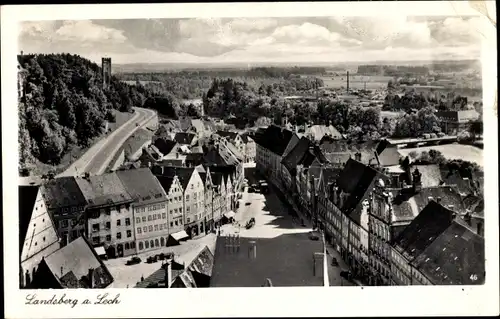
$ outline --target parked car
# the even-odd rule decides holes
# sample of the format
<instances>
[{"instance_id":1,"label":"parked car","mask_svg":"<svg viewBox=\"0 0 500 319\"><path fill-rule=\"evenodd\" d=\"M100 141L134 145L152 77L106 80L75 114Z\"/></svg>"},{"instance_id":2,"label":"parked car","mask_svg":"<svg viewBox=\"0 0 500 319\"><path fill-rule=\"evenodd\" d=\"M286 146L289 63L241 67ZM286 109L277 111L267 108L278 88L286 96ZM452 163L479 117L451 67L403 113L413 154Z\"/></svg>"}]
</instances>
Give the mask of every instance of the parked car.
<instances>
[{"instance_id":1,"label":"parked car","mask_svg":"<svg viewBox=\"0 0 500 319\"><path fill-rule=\"evenodd\" d=\"M251 205L251 202L246 202L245 205L247 206Z\"/></svg>"},{"instance_id":2,"label":"parked car","mask_svg":"<svg viewBox=\"0 0 500 319\"><path fill-rule=\"evenodd\" d=\"M149 256L146 261L148 264L157 262L158 260L157 256Z\"/></svg>"},{"instance_id":3,"label":"parked car","mask_svg":"<svg viewBox=\"0 0 500 319\"><path fill-rule=\"evenodd\" d=\"M133 265L141 263L142 259L136 256L135 256L133 257L127 261L126 265Z\"/></svg>"},{"instance_id":4,"label":"parked car","mask_svg":"<svg viewBox=\"0 0 500 319\"><path fill-rule=\"evenodd\" d=\"M445 133L441 132L437 133L437 136L440 137L444 137L445 135Z\"/></svg>"}]
</instances>

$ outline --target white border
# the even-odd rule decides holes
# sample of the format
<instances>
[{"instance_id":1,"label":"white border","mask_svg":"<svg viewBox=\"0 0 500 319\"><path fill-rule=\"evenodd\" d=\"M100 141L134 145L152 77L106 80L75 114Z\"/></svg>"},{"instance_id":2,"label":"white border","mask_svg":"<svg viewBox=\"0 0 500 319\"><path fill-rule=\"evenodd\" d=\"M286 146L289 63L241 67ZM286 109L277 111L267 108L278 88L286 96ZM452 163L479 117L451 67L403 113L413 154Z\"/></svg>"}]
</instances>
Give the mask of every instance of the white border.
<instances>
[{"instance_id":1,"label":"white border","mask_svg":"<svg viewBox=\"0 0 500 319\"><path fill-rule=\"evenodd\" d=\"M6 318L121 317L201 317L298 316L361 316L448 315L452 316L469 315L499 315L498 240L498 168L496 92L496 28L484 17L482 56L483 71L485 146L484 153L486 213L485 235L486 243L486 284L478 287L403 287L281 288L263 289L239 288L155 290L119 289L106 290L109 294L120 293L121 304L116 306L41 306L25 306L24 302L27 292L18 290L17 186L17 164L18 160L16 131L17 127L16 66L15 57L17 53L17 22L33 20L59 20L137 18L222 17L349 16L387 16L397 14L429 16L478 15L466 1L452 2L416 2L285 3L256 3L101 5L28 6L5 6L1 8L2 33L2 129L4 228L4 280ZM35 291L38 296L50 297L55 293L64 293L80 300L86 298L93 299L103 291L77 290L52 291ZM491 16L495 19L495 2L484 1Z\"/></svg>"}]
</instances>

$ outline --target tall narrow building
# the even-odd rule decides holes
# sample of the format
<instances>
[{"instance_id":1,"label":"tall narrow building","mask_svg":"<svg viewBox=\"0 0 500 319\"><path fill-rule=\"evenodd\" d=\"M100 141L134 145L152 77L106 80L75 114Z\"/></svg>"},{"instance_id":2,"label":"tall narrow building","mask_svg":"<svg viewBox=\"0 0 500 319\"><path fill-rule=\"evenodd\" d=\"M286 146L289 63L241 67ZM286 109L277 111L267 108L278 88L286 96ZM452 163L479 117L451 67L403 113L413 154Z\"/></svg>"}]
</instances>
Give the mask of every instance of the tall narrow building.
<instances>
[{"instance_id":1,"label":"tall narrow building","mask_svg":"<svg viewBox=\"0 0 500 319\"><path fill-rule=\"evenodd\" d=\"M102 72L103 84L103 88L107 88L110 84L111 76L111 58L102 58Z\"/></svg>"}]
</instances>

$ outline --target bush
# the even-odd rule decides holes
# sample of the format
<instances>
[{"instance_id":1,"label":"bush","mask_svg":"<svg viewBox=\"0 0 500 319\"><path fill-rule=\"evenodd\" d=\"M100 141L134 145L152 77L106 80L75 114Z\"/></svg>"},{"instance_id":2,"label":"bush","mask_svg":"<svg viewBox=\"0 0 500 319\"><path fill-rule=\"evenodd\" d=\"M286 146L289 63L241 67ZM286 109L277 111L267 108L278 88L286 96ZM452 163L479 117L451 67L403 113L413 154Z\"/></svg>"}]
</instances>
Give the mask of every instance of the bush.
<instances>
[{"instance_id":1,"label":"bush","mask_svg":"<svg viewBox=\"0 0 500 319\"><path fill-rule=\"evenodd\" d=\"M116 121L116 116L112 111L108 111L106 115L106 120L111 123L115 123Z\"/></svg>"}]
</instances>

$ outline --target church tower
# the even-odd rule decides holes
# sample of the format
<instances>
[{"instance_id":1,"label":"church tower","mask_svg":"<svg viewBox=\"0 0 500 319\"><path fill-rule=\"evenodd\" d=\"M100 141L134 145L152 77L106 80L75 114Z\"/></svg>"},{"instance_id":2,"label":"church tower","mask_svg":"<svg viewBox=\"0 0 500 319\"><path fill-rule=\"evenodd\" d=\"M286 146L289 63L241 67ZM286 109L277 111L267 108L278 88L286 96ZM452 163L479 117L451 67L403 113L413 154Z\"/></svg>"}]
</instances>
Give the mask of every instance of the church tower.
<instances>
[{"instance_id":1,"label":"church tower","mask_svg":"<svg viewBox=\"0 0 500 319\"><path fill-rule=\"evenodd\" d=\"M111 75L111 58L107 58L103 57L102 60L102 72L103 84L103 88L105 89L110 85Z\"/></svg>"}]
</instances>

